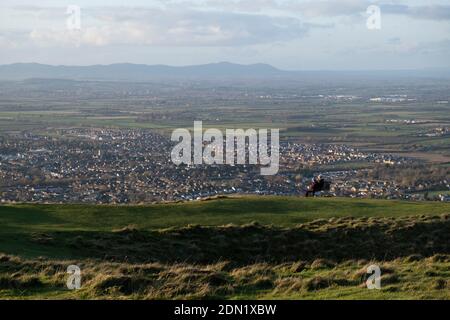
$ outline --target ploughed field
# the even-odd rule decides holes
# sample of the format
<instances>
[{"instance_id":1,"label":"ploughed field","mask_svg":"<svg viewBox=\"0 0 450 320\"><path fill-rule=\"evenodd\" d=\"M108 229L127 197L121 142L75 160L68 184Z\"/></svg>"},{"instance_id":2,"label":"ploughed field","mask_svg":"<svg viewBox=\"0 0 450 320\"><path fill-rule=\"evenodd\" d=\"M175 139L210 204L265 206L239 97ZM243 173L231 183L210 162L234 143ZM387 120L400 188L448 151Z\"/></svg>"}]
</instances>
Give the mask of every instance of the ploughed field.
<instances>
[{"instance_id":1,"label":"ploughed field","mask_svg":"<svg viewBox=\"0 0 450 320\"><path fill-rule=\"evenodd\" d=\"M34 298L127 299L254 299L450 299L450 204L434 202L414 202L328 198L264 197L232 197L185 203L160 204L144 206L43 205L26 204L0 206L0 298L27 299ZM381 267L381 290L368 290L366 286L367 267L374 264ZM67 267L73 264L81 268L81 290L70 290L66 288Z\"/></svg>"}]
</instances>

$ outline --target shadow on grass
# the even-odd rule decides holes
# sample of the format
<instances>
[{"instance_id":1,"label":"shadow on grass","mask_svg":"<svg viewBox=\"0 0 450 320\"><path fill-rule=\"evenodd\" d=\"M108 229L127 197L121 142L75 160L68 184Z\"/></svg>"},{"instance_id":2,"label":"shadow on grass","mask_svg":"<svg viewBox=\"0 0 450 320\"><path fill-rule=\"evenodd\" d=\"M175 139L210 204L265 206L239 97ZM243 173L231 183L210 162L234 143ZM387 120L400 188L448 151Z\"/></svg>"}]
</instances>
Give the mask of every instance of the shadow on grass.
<instances>
[{"instance_id":1,"label":"shadow on grass","mask_svg":"<svg viewBox=\"0 0 450 320\"><path fill-rule=\"evenodd\" d=\"M79 257L121 262L150 262L173 263L178 262L201 263L212 263L225 260L240 265L260 262L309 261L321 258L338 262L351 259L367 259L388 260L412 255L431 256L435 254L450 254L450 221L448 215L431 217L377 218L342 218L327 220L318 220L291 228L282 228L252 224L240 226L231 225L218 227L189 226L184 228L173 228L161 231L144 231L129 227L110 232L69 231L30 235L28 240L31 244L45 247L50 253L62 248L71 253L70 257L65 256L62 258L75 258Z\"/></svg>"},{"instance_id":2,"label":"shadow on grass","mask_svg":"<svg viewBox=\"0 0 450 320\"><path fill-rule=\"evenodd\" d=\"M50 224L59 224L65 221L64 220L54 215L46 210L44 206L31 206L27 205L21 206L8 206L2 205L0 208L0 228L3 228L7 226L11 228L23 226L29 226L35 224L39 224L43 225Z\"/></svg>"}]
</instances>

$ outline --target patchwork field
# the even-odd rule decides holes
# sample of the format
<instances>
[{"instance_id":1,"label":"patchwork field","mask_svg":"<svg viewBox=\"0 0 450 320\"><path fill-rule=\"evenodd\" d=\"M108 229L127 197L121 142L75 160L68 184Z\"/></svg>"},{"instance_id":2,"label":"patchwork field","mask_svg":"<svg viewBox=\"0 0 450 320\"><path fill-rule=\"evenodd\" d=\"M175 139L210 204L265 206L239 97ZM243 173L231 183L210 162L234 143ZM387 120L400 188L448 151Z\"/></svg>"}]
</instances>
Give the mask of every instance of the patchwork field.
<instances>
[{"instance_id":1,"label":"patchwork field","mask_svg":"<svg viewBox=\"0 0 450 320\"><path fill-rule=\"evenodd\" d=\"M450 205L445 203L339 199L311 199L288 197L234 197L195 202L138 206L36 205L0 205L0 297L16 299L64 299L69 298L92 299L177 299L181 298L196 299L254 299L450 299ZM367 267L373 264L379 265L382 273L381 290L368 290L365 285ZM72 264L79 265L82 276L81 290L71 291L66 288L67 267Z\"/></svg>"}]
</instances>

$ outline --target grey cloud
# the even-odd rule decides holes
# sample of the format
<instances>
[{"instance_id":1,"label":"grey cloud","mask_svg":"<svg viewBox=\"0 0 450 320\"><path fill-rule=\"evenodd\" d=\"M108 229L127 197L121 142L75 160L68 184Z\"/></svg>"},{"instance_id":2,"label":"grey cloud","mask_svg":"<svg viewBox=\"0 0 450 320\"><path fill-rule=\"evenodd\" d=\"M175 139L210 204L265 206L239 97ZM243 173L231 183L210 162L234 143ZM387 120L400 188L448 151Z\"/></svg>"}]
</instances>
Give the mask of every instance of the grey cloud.
<instances>
[{"instance_id":1,"label":"grey cloud","mask_svg":"<svg viewBox=\"0 0 450 320\"><path fill-rule=\"evenodd\" d=\"M450 20L450 6L446 6L440 5L442 6L433 6L413 7L409 8L407 14L415 18L423 19L436 20Z\"/></svg>"},{"instance_id":2,"label":"grey cloud","mask_svg":"<svg viewBox=\"0 0 450 320\"><path fill-rule=\"evenodd\" d=\"M450 5L430 5L415 6L407 5L395 0L389 1L351 0L313 0L305 1L291 0L287 1L265 0L208 0L201 4L194 2L188 0L177 4L188 7L199 8L211 8L241 11L261 11L266 9L284 11L290 14L297 14L308 17L328 17L351 16L364 14L369 6L373 4L381 7L383 13L390 14L406 15L412 18L434 20L450 20Z\"/></svg>"},{"instance_id":3,"label":"grey cloud","mask_svg":"<svg viewBox=\"0 0 450 320\"><path fill-rule=\"evenodd\" d=\"M308 16L346 16L357 15L365 13L368 6L373 4L379 6L383 14L389 14L404 15L415 19L438 20L450 20L450 5L433 5L413 6L396 3L377 2L362 0L342 0L340 1L314 1L299 3L292 2L286 6Z\"/></svg>"},{"instance_id":4,"label":"grey cloud","mask_svg":"<svg viewBox=\"0 0 450 320\"><path fill-rule=\"evenodd\" d=\"M445 20L450 20L450 6L442 5L415 6L410 6L398 4L382 4L380 6L383 13L400 15L404 15L413 18L417 19L432 20L440 21Z\"/></svg>"},{"instance_id":5,"label":"grey cloud","mask_svg":"<svg viewBox=\"0 0 450 320\"><path fill-rule=\"evenodd\" d=\"M234 46L260 44L274 42L291 40L303 37L315 25L302 23L299 19L287 17L274 17L262 14L235 13L231 12L190 10L169 10L145 8L128 8L107 7L103 8L90 8L82 11L83 21L85 16L89 17L89 23L83 26L78 34L67 34L67 30L60 30L34 28L30 34L32 40L42 45L70 44L74 42L81 44L100 46L119 44L136 45L177 46Z\"/></svg>"},{"instance_id":6,"label":"grey cloud","mask_svg":"<svg viewBox=\"0 0 450 320\"><path fill-rule=\"evenodd\" d=\"M399 37L393 37L386 40L387 44L392 45L397 45L401 44L402 41L401 40Z\"/></svg>"},{"instance_id":7,"label":"grey cloud","mask_svg":"<svg viewBox=\"0 0 450 320\"><path fill-rule=\"evenodd\" d=\"M318 16L325 16L329 17L338 16L344 16L357 15L362 13L366 11L367 7L369 6L369 2L362 0L343 0L339 1L312 1L308 2L300 3L293 1L285 5L291 10L295 10L292 12L297 12L300 14L313 17Z\"/></svg>"},{"instance_id":8,"label":"grey cloud","mask_svg":"<svg viewBox=\"0 0 450 320\"><path fill-rule=\"evenodd\" d=\"M187 45L214 46L245 45L287 40L299 38L305 35L311 26L303 23L298 19L286 17L275 17L259 14L236 13L219 11L177 10L144 9L134 9L112 10L99 16L113 24L136 23L144 28L149 28L159 34L152 43L163 45Z\"/></svg>"}]
</instances>

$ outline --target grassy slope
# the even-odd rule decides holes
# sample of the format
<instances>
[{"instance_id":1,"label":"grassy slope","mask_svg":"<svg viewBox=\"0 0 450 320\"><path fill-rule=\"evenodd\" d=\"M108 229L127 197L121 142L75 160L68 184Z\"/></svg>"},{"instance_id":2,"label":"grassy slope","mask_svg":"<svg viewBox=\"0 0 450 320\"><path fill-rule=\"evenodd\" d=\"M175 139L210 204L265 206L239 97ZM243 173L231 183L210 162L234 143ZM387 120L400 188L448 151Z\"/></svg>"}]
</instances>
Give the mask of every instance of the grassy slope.
<instances>
[{"instance_id":1,"label":"grassy slope","mask_svg":"<svg viewBox=\"0 0 450 320\"><path fill-rule=\"evenodd\" d=\"M411 215L433 215L450 212L450 204L435 202L416 202L373 200L362 200L343 198L310 198L284 197L236 197L214 200L172 204L162 204L143 206L106 206L84 205L16 205L0 206L0 232L14 229L21 230L101 230L105 231L130 225L135 225L142 229L158 229L172 227L179 227L191 224L197 224L207 226L225 225L229 223L240 224L256 221L261 224L289 227L301 223L321 218L342 217L393 217Z\"/></svg>"},{"instance_id":2,"label":"grassy slope","mask_svg":"<svg viewBox=\"0 0 450 320\"><path fill-rule=\"evenodd\" d=\"M450 298L448 282L450 263L445 247L435 244L431 252L444 253L444 258L420 258L417 262L408 260L406 256L418 248L428 250L418 242L396 260L378 261L395 275L389 274L382 291L369 291L361 286L361 268L372 262L363 256L352 260L352 242L362 241L368 220L358 220L357 225L346 217L381 219L373 224L373 234L395 242L385 228L398 229L408 237L417 231L420 237L435 237L445 239L446 220L423 217L450 213L450 205L445 203L321 198L311 199L288 197L234 197L226 199L186 203L139 206L41 205L14 205L0 206L0 251L21 258L0 257L0 297L23 298L77 297L82 298L111 297L138 298L197 298L214 297L237 298ZM328 236L326 247L332 246L334 236L339 246L343 231L348 230L355 239L344 236L343 249L350 249L349 262L336 260L330 265L316 267L311 259L307 261L303 270L296 270L294 259L286 266L279 260L262 267L251 263L230 268L193 263L179 266L163 261L155 271L145 265L120 262L125 255L135 250L135 255L148 252L158 252L158 240L173 253L173 244L179 243L192 252L205 250L214 256L216 251L209 251L222 241L225 249L235 231L239 236L239 226L254 221L276 229L242 229L247 235L244 241L251 252L251 242L262 243L266 240L280 243L275 253L289 246L290 237L304 236L313 241ZM78 292L68 292L64 287L65 266L69 263L64 259L78 259L75 263L83 265L86 288ZM321 218L341 218L321 226L315 235L293 230L299 224L309 222ZM196 228L178 229L190 224L215 226L231 224L237 227L217 228L207 232ZM119 267L113 266L99 254L104 251L117 254ZM74 246L70 242L80 236L86 245ZM130 225L136 226L139 231L116 231ZM300 247L294 250L301 257L302 239L292 242ZM422 231L434 228L427 223L438 223L439 232ZM212 280L203 278L205 270L211 273ZM397 227L398 217L409 217ZM78 254L89 249L91 254L85 257ZM129 278L141 269L138 279ZM212 246L206 245L204 237L209 238ZM184 278L197 280L183 284ZM157 230L171 228L159 235ZM34 260L39 256L45 256L45 260ZM152 293L148 291L149 286L156 288ZM323 251L324 258L332 257ZM393 221L381 218L392 217ZM151 246L155 236L157 241ZM322 240L315 244L321 246Z\"/></svg>"},{"instance_id":3,"label":"grassy slope","mask_svg":"<svg viewBox=\"0 0 450 320\"><path fill-rule=\"evenodd\" d=\"M29 257L42 255L54 257L70 257L74 253L62 247L56 250L25 241L29 234L35 232L69 232L78 231L109 232L131 225L143 230L150 230L185 226L191 224L214 226L230 224L240 225L256 221L261 224L287 227L321 218L342 217L395 217L409 215L433 215L450 212L450 204L431 202L415 202L372 200L361 200L342 198L314 198L278 197L237 197L207 201L171 204L163 204L143 206L106 206L84 205L33 205L29 204L0 206L0 252Z\"/></svg>"},{"instance_id":4,"label":"grassy slope","mask_svg":"<svg viewBox=\"0 0 450 320\"><path fill-rule=\"evenodd\" d=\"M0 252L29 257L42 255L54 257L70 257L74 253L62 247L55 250L26 241L27 236L34 232L71 232L76 231L109 232L128 226L134 226L141 230L151 230L175 227L182 227L190 224L208 226L216 226L230 224L240 225L256 221L261 224L288 227L321 218L342 217L394 217L410 215L434 215L450 212L450 204L434 202L414 202L375 200L360 200L344 198L315 198L279 197L236 197L206 201L171 204L162 204L142 206L106 206L84 205L40 205L28 204L0 206Z\"/></svg>"},{"instance_id":5,"label":"grassy slope","mask_svg":"<svg viewBox=\"0 0 450 320\"><path fill-rule=\"evenodd\" d=\"M337 264L322 263L320 259L310 263L296 262L280 264L253 264L232 269L225 263L203 265L182 263L178 264L165 264L157 263L137 264L102 262L89 260L83 261L58 261L26 260L0 255L0 299L106 299L110 298L125 299L310 299L450 299L449 279L450 275L450 257L441 255L416 260L409 258L397 259L393 261L380 261L350 260ZM71 264L78 264L82 269L82 290L70 291L65 287L67 275L64 269ZM366 267L372 264L380 265L382 271L381 290L369 290L363 285L367 276Z\"/></svg>"}]
</instances>

